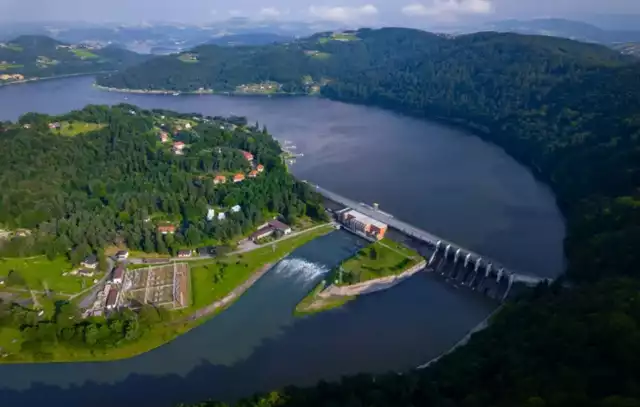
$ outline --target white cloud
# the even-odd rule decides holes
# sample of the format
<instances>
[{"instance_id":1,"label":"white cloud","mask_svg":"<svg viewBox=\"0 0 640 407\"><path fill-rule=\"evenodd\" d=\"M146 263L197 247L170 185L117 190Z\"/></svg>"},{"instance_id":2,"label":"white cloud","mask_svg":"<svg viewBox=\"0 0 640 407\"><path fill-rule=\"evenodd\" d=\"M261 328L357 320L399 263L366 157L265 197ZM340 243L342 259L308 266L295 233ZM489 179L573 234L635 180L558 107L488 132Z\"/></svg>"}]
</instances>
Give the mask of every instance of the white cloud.
<instances>
[{"instance_id":1,"label":"white cloud","mask_svg":"<svg viewBox=\"0 0 640 407\"><path fill-rule=\"evenodd\" d=\"M261 17L270 18L274 18L279 17L282 13L281 11L273 7L266 7L261 9L259 13Z\"/></svg>"},{"instance_id":2,"label":"white cloud","mask_svg":"<svg viewBox=\"0 0 640 407\"><path fill-rule=\"evenodd\" d=\"M432 0L430 4L426 5L421 3L413 3L405 6L401 9L402 13L408 16L425 17L433 17L442 20L455 20L460 15L489 14L493 12L493 5L491 0Z\"/></svg>"},{"instance_id":3,"label":"white cloud","mask_svg":"<svg viewBox=\"0 0 640 407\"><path fill-rule=\"evenodd\" d=\"M352 7L338 6L334 7L314 6L309 6L309 13L313 16L325 20L340 22L347 22L360 20L368 17L372 17L378 14L378 10L374 5L368 4L360 7Z\"/></svg>"},{"instance_id":4,"label":"white cloud","mask_svg":"<svg viewBox=\"0 0 640 407\"><path fill-rule=\"evenodd\" d=\"M238 17L243 16L243 12L240 10L234 9L230 9L232 10L228 10L228 14L232 17Z\"/></svg>"}]
</instances>

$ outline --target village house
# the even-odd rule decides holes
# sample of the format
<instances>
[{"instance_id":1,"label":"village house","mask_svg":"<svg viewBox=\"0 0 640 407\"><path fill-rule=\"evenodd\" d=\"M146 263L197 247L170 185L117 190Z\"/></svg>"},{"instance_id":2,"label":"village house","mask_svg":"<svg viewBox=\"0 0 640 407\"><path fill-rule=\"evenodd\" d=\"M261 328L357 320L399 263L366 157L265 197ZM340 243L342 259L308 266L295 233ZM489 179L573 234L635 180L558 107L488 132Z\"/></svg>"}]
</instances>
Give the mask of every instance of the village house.
<instances>
[{"instance_id":1,"label":"village house","mask_svg":"<svg viewBox=\"0 0 640 407\"><path fill-rule=\"evenodd\" d=\"M232 207L231 210L232 213L236 213L240 212L241 208L241 206L240 205L236 205Z\"/></svg>"},{"instance_id":2,"label":"village house","mask_svg":"<svg viewBox=\"0 0 640 407\"><path fill-rule=\"evenodd\" d=\"M266 237L273 235L275 232L275 230L269 226L265 226L261 228L260 228L255 232L251 235L250 239L255 242L256 242Z\"/></svg>"},{"instance_id":3,"label":"village house","mask_svg":"<svg viewBox=\"0 0 640 407\"><path fill-rule=\"evenodd\" d=\"M83 267L91 269L96 269L98 265L98 261L97 256L93 255L90 255L85 258L81 264Z\"/></svg>"},{"instance_id":4,"label":"village house","mask_svg":"<svg viewBox=\"0 0 640 407\"><path fill-rule=\"evenodd\" d=\"M216 175L214 179L214 184L222 184L226 183L226 177L221 175Z\"/></svg>"},{"instance_id":5,"label":"village house","mask_svg":"<svg viewBox=\"0 0 640 407\"><path fill-rule=\"evenodd\" d=\"M226 214L223 212L219 212L217 216L217 218L220 222L221 221L225 219L226 219Z\"/></svg>"},{"instance_id":6,"label":"village house","mask_svg":"<svg viewBox=\"0 0 640 407\"><path fill-rule=\"evenodd\" d=\"M275 229L280 231L285 235L292 233L292 231L291 227L280 221L276 219L275 219L268 222L268 225Z\"/></svg>"},{"instance_id":7,"label":"village house","mask_svg":"<svg viewBox=\"0 0 640 407\"><path fill-rule=\"evenodd\" d=\"M119 260L124 260L128 258L129 256L129 252L126 250L121 250L116 253L116 259Z\"/></svg>"},{"instance_id":8,"label":"village house","mask_svg":"<svg viewBox=\"0 0 640 407\"><path fill-rule=\"evenodd\" d=\"M111 288L107 296L106 303L105 305L108 310L112 310L116 308L119 296L119 291L115 288Z\"/></svg>"},{"instance_id":9,"label":"village house","mask_svg":"<svg viewBox=\"0 0 640 407\"><path fill-rule=\"evenodd\" d=\"M258 172L262 173L264 170L264 166L262 164L258 164L256 168Z\"/></svg>"},{"instance_id":10,"label":"village house","mask_svg":"<svg viewBox=\"0 0 640 407\"><path fill-rule=\"evenodd\" d=\"M215 210L211 208L208 208L206 218L209 221L213 220L215 216Z\"/></svg>"},{"instance_id":11,"label":"village house","mask_svg":"<svg viewBox=\"0 0 640 407\"><path fill-rule=\"evenodd\" d=\"M173 225L161 225L157 227L157 231L160 233L164 235L169 234L171 234L175 233L176 229L177 228Z\"/></svg>"},{"instance_id":12,"label":"village house","mask_svg":"<svg viewBox=\"0 0 640 407\"><path fill-rule=\"evenodd\" d=\"M167 132L163 131L162 130L159 134L159 137L162 143L164 143L168 141L169 140L169 136Z\"/></svg>"},{"instance_id":13,"label":"village house","mask_svg":"<svg viewBox=\"0 0 640 407\"><path fill-rule=\"evenodd\" d=\"M185 143L181 141L178 141L173 143L173 151L175 154L182 155L184 152Z\"/></svg>"},{"instance_id":14,"label":"village house","mask_svg":"<svg viewBox=\"0 0 640 407\"><path fill-rule=\"evenodd\" d=\"M290 227L282 222L274 219L259 227L258 230L251 235L250 239L256 242L259 240L272 235L279 231L283 235L287 235L293 232Z\"/></svg>"},{"instance_id":15,"label":"village house","mask_svg":"<svg viewBox=\"0 0 640 407\"><path fill-rule=\"evenodd\" d=\"M121 284L123 281L124 274L125 270L124 266L119 265L113 269L111 278L111 282L115 284Z\"/></svg>"},{"instance_id":16,"label":"village house","mask_svg":"<svg viewBox=\"0 0 640 407\"><path fill-rule=\"evenodd\" d=\"M192 255L192 251L190 250L179 250L177 254L179 258L184 258L193 256Z\"/></svg>"},{"instance_id":17,"label":"village house","mask_svg":"<svg viewBox=\"0 0 640 407\"><path fill-rule=\"evenodd\" d=\"M248 177L252 178L256 178L258 174L258 171L254 170L253 170L249 172Z\"/></svg>"},{"instance_id":18,"label":"village house","mask_svg":"<svg viewBox=\"0 0 640 407\"><path fill-rule=\"evenodd\" d=\"M62 125L58 122L53 122L48 124L49 129L59 129L61 126Z\"/></svg>"},{"instance_id":19,"label":"village house","mask_svg":"<svg viewBox=\"0 0 640 407\"><path fill-rule=\"evenodd\" d=\"M239 173L234 175L233 180L234 183L238 183L244 181L245 179L245 175L241 173Z\"/></svg>"},{"instance_id":20,"label":"village house","mask_svg":"<svg viewBox=\"0 0 640 407\"><path fill-rule=\"evenodd\" d=\"M251 161L254 159L254 155L249 152L241 150L241 152L246 160Z\"/></svg>"},{"instance_id":21,"label":"village house","mask_svg":"<svg viewBox=\"0 0 640 407\"><path fill-rule=\"evenodd\" d=\"M191 124L187 122L184 126L184 128L188 130L192 128L192 125Z\"/></svg>"}]
</instances>

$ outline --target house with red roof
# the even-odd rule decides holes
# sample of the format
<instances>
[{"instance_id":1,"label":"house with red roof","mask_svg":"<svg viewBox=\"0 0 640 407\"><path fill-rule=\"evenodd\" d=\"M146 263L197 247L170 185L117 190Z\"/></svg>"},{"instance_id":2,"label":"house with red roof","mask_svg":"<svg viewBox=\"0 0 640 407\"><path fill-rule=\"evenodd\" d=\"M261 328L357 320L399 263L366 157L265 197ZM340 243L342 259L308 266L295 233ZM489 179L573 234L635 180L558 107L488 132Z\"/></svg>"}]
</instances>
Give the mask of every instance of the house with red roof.
<instances>
[{"instance_id":1,"label":"house with red roof","mask_svg":"<svg viewBox=\"0 0 640 407\"><path fill-rule=\"evenodd\" d=\"M245 175L241 173L238 173L234 175L233 180L234 183L238 183L244 181L245 179Z\"/></svg>"},{"instance_id":2,"label":"house with red roof","mask_svg":"<svg viewBox=\"0 0 640 407\"><path fill-rule=\"evenodd\" d=\"M245 158L246 160L251 161L254 159L254 155L249 152L241 150L241 152Z\"/></svg>"}]
</instances>

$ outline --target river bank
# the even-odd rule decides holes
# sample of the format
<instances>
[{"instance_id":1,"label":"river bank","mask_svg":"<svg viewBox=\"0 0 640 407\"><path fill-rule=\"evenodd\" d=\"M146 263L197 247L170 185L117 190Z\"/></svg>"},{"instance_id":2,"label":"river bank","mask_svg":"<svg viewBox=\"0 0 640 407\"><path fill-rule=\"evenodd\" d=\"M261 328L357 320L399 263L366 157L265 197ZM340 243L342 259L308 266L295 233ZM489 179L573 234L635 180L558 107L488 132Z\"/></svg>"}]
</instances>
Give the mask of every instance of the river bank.
<instances>
[{"instance_id":1,"label":"river bank","mask_svg":"<svg viewBox=\"0 0 640 407\"><path fill-rule=\"evenodd\" d=\"M216 91L212 89L205 89L194 91L161 90L130 89L126 88L117 88L107 87L94 83L93 86L97 89L109 92L135 94L162 95L172 95L176 96L181 95L209 95L232 96L254 96L275 97L298 96L314 96L306 93L283 92L269 93L270 94L255 92L256 93L235 91Z\"/></svg>"},{"instance_id":2,"label":"river bank","mask_svg":"<svg viewBox=\"0 0 640 407\"><path fill-rule=\"evenodd\" d=\"M326 283L324 281L314 288L315 289L296 306L295 315L304 315L316 313L341 306L359 296L387 290L395 286L405 280L411 277L426 267L427 262L423 260L419 263L410 267L397 275L383 277L351 285L341 286L332 284L325 288Z\"/></svg>"},{"instance_id":3,"label":"river bank","mask_svg":"<svg viewBox=\"0 0 640 407\"><path fill-rule=\"evenodd\" d=\"M60 79L88 76L104 74L113 72L115 71L100 71L96 72L88 72L71 74L59 75L47 77L41 77L31 78L15 81L4 83L0 83L0 88L3 87L12 85L33 83L51 80Z\"/></svg>"},{"instance_id":4,"label":"river bank","mask_svg":"<svg viewBox=\"0 0 640 407\"><path fill-rule=\"evenodd\" d=\"M127 359L138 356L168 344L184 334L203 324L229 307L262 278L275 264L287 256L294 250L335 230L331 225L320 225L302 232L295 236L275 243L268 246L261 246L254 250L239 252L225 256L226 261L233 263L241 259L261 264L257 267L243 268L210 293L204 290L203 278L207 279L206 266L220 261L216 258L195 262L191 270L192 287L198 283L201 287L191 294L195 296L198 292L207 295L202 298L210 301L206 306L195 298L190 307L181 310L171 311L168 319L148 327L143 336L136 340L111 349L70 348L56 345L46 350L47 358L39 358L29 354L20 353L11 358L0 358L0 364L45 363L90 362L103 362Z\"/></svg>"}]
</instances>

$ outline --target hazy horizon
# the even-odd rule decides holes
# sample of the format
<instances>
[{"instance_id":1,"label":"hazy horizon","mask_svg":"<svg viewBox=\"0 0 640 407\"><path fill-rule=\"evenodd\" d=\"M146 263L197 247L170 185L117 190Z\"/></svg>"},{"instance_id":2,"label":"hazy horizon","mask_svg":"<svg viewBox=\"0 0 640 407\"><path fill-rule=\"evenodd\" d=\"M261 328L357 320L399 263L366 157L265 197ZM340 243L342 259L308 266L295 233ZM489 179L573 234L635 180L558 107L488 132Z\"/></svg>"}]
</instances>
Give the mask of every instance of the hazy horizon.
<instances>
[{"instance_id":1,"label":"hazy horizon","mask_svg":"<svg viewBox=\"0 0 640 407\"><path fill-rule=\"evenodd\" d=\"M254 0L235 0L231 6L219 0L189 0L160 2L152 0L112 0L108 2L95 0L0 0L4 4L0 23L57 22L138 24L151 21L190 24L200 24L224 20L235 17L242 17L269 22L283 22L300 21L305 22L322 21L345 25L360 26L400 25L421 27L482 22L514 18L523 19L554 17L580 20L580 16L604 14L640 14L640 1L634 0L544 0L437 0L273 0L265 2Z\"/></svg>"}]
</instances>

